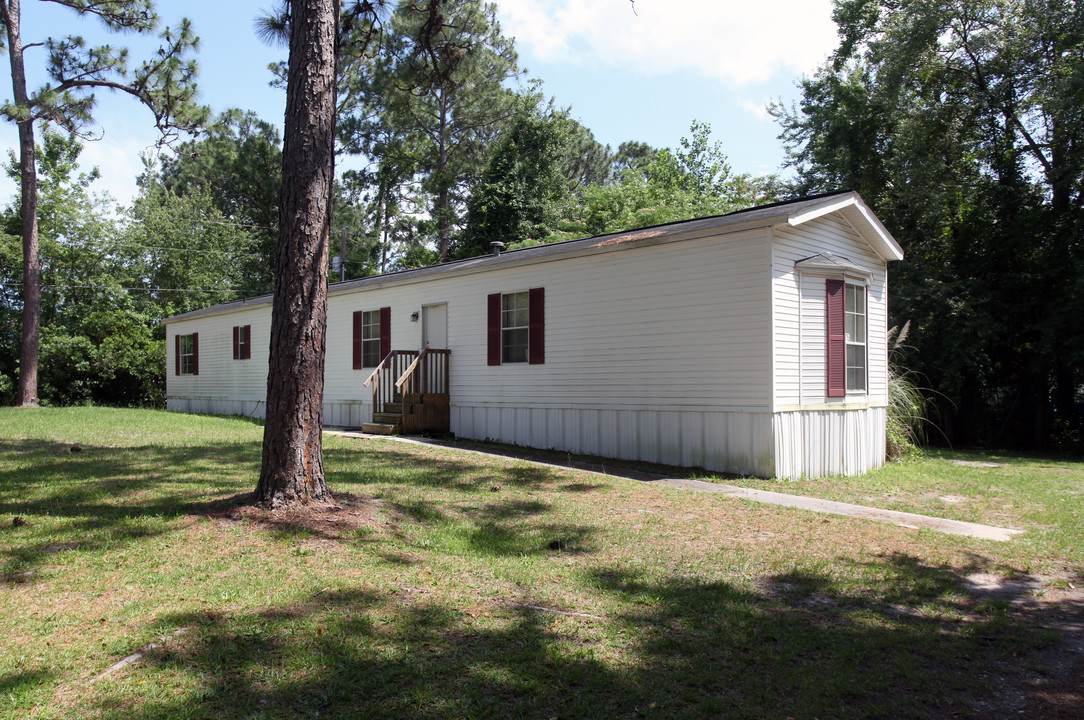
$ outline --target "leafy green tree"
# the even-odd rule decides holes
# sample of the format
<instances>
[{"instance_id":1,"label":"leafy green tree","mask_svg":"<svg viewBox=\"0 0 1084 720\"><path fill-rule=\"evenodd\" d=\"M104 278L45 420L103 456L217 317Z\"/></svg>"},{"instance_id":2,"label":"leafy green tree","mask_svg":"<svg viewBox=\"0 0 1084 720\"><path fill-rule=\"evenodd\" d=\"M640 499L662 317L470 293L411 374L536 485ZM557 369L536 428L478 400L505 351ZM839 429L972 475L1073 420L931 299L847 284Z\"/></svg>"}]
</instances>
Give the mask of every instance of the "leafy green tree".
<instances>
[{"instance_id":1,"label":"leafy green tree","mask_svg":"<svg viewBox=\"0 0 1084 720\"><path fill-rule=\"evenodd\" d=\"M559 223L559 230L548 238L550 242L730 212L775 200L779 191L778 181L774 176L756 177L743 173L733 174L720 143L710 143L710 125L693 121L690 136L681 138L678 150L653 150L642 144L623 144L617 155L616 167L626 163L613 183L588 186L581 191L577 201L568 204L566 214Z\"/></svg>"},{"instance_id":2,"label":"leafy green tree","mask_svg":"<svg viewBox=\"0 0 1084 720\"><path fill-rule=\"evenodd\" d=\"M106 46L87 48L82 38L75 36L25 43L22 36L21 0L0 0L0 19L10 61L13 100L0 106L0 113L18 126L23 258L23 302L20 364L16 403L20 407L37 405L40 326L40 279L35 142L35 123L42 119L74 132L89 124L95 101L94 91L102 88L127 93L152 110L157 127L165 134L197 126L206 117L206 110L194 104L196 63L185 58L196 47L197 39L186 19L176 31L166 28L161 34L163 43L154 56L130 72L127 49ZM150 0L113 0L107 3L90 0L50 0L83 16L96 18L113 30L149 34L156 32L160 21ZM48 55L46 65L49 81L35 92L27 89L25 50L38 46L46 48Z\"/></svg>"},{"instance_id":3,"label":"leafy green tree","mask_svg":"<svg viewBox=\"0 0 1084 720\"><path fill-rule=\"evenodd\" d=\"M611 159L612 175L614 180L619 179L626 171L641 169L653 159L657 151L648 144L638 141L627 141L620 144L617 151L613 155Z\"/></svg>"},{"instance_id":4,"label":"leafy green tree","mask_svg":"<svg viewBox=\"0 0 1084 720\"><path fill-rule=\"evenodd\" d=\"M163 399L164 348L162 338L154 335L161 315L129 294L136 275L120 245L122 240L109 199L93 193L92 186L98 171L78 172L78 159L83 147L77 137L46 130L35 153L37 161L41 266L42 278L40 399L45 403L160 404ZM7 235L11 242L3 256L5 286L22 282L17 237ZM21 298L15 294L4 296L4 332L15 338L18 314L12 311ZM18 358L14 353L18 342L4 343L0 365L5 375L13 371ZM11 233L17 233L22 224L19 216L21 205L10 206L4 220ZM18 178L19 163L11 153L7 174Z\"/></svg>"},{"instance_id":5,"label":"leafy green tree","mask_svg":"<svg viewBox=\"0 0 1084 720\"><path fill-rule=\"evenodd\" d=\"M255 241L255 250L238 259L245 264L237 287L247 295L271 291L273 257L277 243L278 209L282 167L281 139L276 128L249 111L231 109L221 113L199 138L178 145L173 154L163 158L157 172L143 177L143 183L159 182L165 190L180 196L200 190L205 192L223 219L245 228Z\"/></svg>"},{"instance_id":6,"label":"leafy green tree","mask_svg":"<svg viewBox=\"0 0 1084 720\"><path fill-rule=\"evenodd\" d=\"M487 164L489 146L513 110L514 96L504 84L518 75L517 60L512 41L501 34L494 5L475 0L460 0L454 3L437 0L401 0L395 11L382 55L383 63L376 72L382 92L387 124L411 135L408 145L415 162L411 168L418 174L421 189L431 198L428 210L432 222L437 254L441 261L449 255L470 189Z\"/></svg>"},{"instance_id":7,"label":"leafy green tree","mask_svg":"<svg viewBox=\"0 0 1084 720\"><path fill-rule=\"evenodd\" d=\"M523 100L523 107L504 128L480 182L474 188L468 206L467 223L457 252L461 258L484 254L495 241L513 244L546 238L552 233L574 192L592 184L606 181L609 177L610 163L608 148L599 144L587 129L569 117L567 111L542 106L539 97L526 96Z\"/></svg>"},{"instance_id":8,"label":"leafy green tree","mask_svg":"<svg viewBox=\"0 0 1084 720\"><path fill-rule=\"evenodd\" d=\"M254 258L262 258L259 237L247 226L223 214L218 208L211 191L200 186L192 186L183 195L173 192L156 182L145 180L138 196L127 213L127 226L116 251L130 273L132 291L140 302L152 306L157 317L164 318L226 301L247 294L246 279Z\"/></svg>"},{"instance_id":9,"label":"leafy green tree","mask_svg":"<svg viewBox=\"0 0 1084 720\"><path fill-rule=\"evenodd\" d=\"M943 429L953 441L1047 445L1052 421L1079 423L1073 412L1084 364L1084 334L1078 321L1084 311L1084 266L1081 255L1084 142L1084 7L1070 0L919 0L903 4L865 0L843 0L835 8L842 43L828 63L800 85L804 95L798 108L775 108L798 178L795 189L801 193L848 186L858 189L902 240L909 259L892 269L893 315L912 321L910 364L947 398L940 410ZM1050 418L1052 404L1063 417Z\"/></svg>"}]
</instances>

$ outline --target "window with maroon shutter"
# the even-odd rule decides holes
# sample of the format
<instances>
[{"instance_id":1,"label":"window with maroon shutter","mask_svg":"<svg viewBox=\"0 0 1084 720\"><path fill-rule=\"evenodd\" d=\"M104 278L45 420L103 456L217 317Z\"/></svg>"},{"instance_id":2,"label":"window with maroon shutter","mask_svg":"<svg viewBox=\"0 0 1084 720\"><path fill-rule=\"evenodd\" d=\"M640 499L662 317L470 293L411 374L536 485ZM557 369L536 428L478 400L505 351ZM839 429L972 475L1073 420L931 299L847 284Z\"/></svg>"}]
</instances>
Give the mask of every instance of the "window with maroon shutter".
<instances>
[{"instance_id":1,"label":"window with maroon shutter","mask_svg":"<svg viewBox=\"0 0 1084 720\"><path fill-rule=\"evenodd\" d=\"M181 335L175 335L175 375L179 376L181 373Z\"/></svg>"},{"instance_id":2,"label":"window with maroon shutter","mask_svg":"<svg viewBox=\"0 0 1084 720\"><path fill-rule=\"evenodd\" d=\"M175 336L175 374L180 375L198 375L198 333Z\"/></svg>"},{"instance_id":3,"label":"window with maroon shutter","mask_svg":"<svg viewBox=\"0 0 1084 720\"><path fill-rule=\"evenodd\" d=\"M530 316L529 309L529 292L520 292L503 294L501 312L501 363L524 363L528 361L529 327Z\"/></svg>"},{"instance_id":4,"label":"window with maroon shutter","mask_svg":"<svg viewBox=\"0 0 1084 720\"><path fill-rule=\"evenodd\" d=\"M251 325L233 326L233 360L245 360L251 358Z\"/></svg>"},{"instance_id":5,"label":"window with maroon shutter","mask_svg":"<svg viewBox=\"0 0 1084 720\"><path fill-rule=\"evenodd\" d=\"M826 285L827 360L827 397L845 397L847 377L845 323L845 283L841 280L827 279Z\"/></svg>"},{"instance_id":6,"label":"window with maroon shutter","mask_svg":"<svg viewBox=\"0 0 1084 720\"><path fill-rule=\"evenodd\" d=\"M846 389L850 392L864 392L866 388L866 342L867 338L866 327L867 314L866 309L866 290L864 286L847 283L845 287L844 318L844 331L846 347Z\"/></svg>"},{"instance_id":7,"label":"window with maroon shutter","mask_svg":"<svg viewBox=\"0 0 1084 720\"><path fill-rule=\"evenodd\" d=\"M487 363L491 365L512 364L516 363L543 364L545 359L545 299L544 288L534 288L527 291L490 294L487 299Z\"/></svg>"},{"instance_id":8,"label":"window with maroon shutter","mask_svg":"<svg viewBox=\"0 0 1084 720\"><path fill-rule=\"evenodd\" d=\"M358 311L353 314L353 369L376 367L391 351L391 307L386 307L373 311Z\"/></svg>"}]
</instances>

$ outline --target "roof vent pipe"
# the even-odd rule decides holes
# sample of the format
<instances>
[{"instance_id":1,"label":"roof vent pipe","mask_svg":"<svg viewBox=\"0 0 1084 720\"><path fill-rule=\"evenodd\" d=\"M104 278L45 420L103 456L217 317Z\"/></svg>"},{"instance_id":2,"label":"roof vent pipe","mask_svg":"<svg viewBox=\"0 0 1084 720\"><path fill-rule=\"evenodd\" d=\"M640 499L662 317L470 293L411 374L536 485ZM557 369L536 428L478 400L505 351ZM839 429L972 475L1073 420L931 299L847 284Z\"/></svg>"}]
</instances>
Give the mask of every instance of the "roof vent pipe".
<instances>
[{"instance_id":1,"label":"roof vent pipe","mask_svg":"<svg viewBox=\"0 0 1084 720\"><path fill-rule=\"evenodd\" d=\"M499 241L495 241L490 243L491 250L494 256L500 256L501 252L505 247L504 243Z\"/></svg>"}]
</instances>

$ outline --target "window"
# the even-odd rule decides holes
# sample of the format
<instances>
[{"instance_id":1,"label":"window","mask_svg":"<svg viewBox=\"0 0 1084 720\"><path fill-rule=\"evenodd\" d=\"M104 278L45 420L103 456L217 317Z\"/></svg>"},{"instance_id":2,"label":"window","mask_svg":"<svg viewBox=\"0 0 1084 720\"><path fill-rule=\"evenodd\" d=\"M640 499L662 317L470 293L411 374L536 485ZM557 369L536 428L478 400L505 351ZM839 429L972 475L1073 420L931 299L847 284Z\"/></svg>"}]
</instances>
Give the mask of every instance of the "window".
<instances>
[{"instance_id":1,"label":"window","mask_svg":"<svg viewBox=\"0 0 1084 720\"><path fill-rule=\"evenodd\" d=\"M374 367L380 363L380 316L379 311L364 311L362 315L362 355L364 367Z\"/></svg>"},{"instance_id":2,"label":"window","mask_svg":"<svg viewBox=\"0 0 1084 720\"><path fill-rule=\"evenodd\" d=\"M175 375L199 375L198 358L198 333L175 336Z\"/></svg>"},{"instance_id":3,"label":"window","mask_svg":"<svg viewBox=\"0 0 1084 720\"><path fill-rule=\"evenodd\" d=\"M514 364L518 363L543 364L545 353L545 297L544 288L533 288L529 290L509 293L495 293L488 296L488 350L487 361L489 365Z\"/></svg>"},{"instance_id":4,"label":"window","mask_svg":"<svg viewBox=\"0 0 1084 720\"><path fill-rule=\"evenodd\" d=\"M353 368L358 369L376 367L391 351L390 323L391 313L390 306L377 310L353 312Z\"/></svg>"},{"instance_id":5,"label":"window","mask_svg":"<svg viewBox=\"0 0 1084 720\"><path fill-rule=\"evenodd\" d=\"M233 326L233 360L246 360L251 358L251 325Z\"/></svg>"},{"instance_id":6,"label":"window","mask_svg":"<svg viewBox=\"0 0 1084 720\"><path fill-rule=\"evenodd\" d=\"M826 323L827 327L827 397L845 397L848 392L866 392L866 334L866 287L830 279L827 283Z\"/></svg>"},{"instance_id":7,"label":"window","mask_svg":"<svg viewBox=\"0 0 1084 720\"><path fill-rule=\"evenodd\" d=\"M527 291L502 295L501 334L501 363L516 363L527 362L528 358L529 318L529 296Z\"/></svg>"},{"instance_id":8,"label":"window","mask_svg":"<svg viewBox=\"0 0 1084 720\"><path fill-rule=\"evenodd\" d=\"M866 388L866 317L865 288L857 285L847 284L845 288L845 332L846 354L846 391L851 392L864 392Z\"/></svg>"}]
</instances>

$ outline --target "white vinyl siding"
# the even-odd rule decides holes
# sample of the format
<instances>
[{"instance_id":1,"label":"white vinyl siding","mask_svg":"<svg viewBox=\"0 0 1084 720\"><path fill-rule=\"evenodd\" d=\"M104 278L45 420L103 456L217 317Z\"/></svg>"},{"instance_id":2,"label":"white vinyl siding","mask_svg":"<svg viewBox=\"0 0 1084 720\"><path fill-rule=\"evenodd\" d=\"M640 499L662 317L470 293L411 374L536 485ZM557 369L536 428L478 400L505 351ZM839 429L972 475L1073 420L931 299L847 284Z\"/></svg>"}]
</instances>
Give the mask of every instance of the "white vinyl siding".
<instances>
[{"instance_id":1,"label":"white vinyl siding","mask_svg":"<svg viewBox=\"0 0 1084 720\"><path fill-rule=\"evenodd\" d=\"M174 375L172 369L167 375L167 408L198 412L220 412L224 414L250 414L257 404L261 409L266 396L270 319L270 302L255 301L251 307L232 312L170 322L167 326L167 350L173 354L176 335L199 334L199 375ZM233 361L233 327L250 325L250 362ZM260 408L255 414L261 418L264 414Z\"/></svg>"},{"instance_id":2,"label":"white vinyl siding","mask_svg":"<svg viewBox=\"0 0 1084 720\"><path fill-rule=\"evenodd\" d=\"M767 277L768 250L763 231L641 248L634 251L614 251L490 272L484 275L440 282L449 303L449 346L452 350L453 404L590 408L697 407L719 409L770 409L770 328L763 321L771 307ZM546 365L514 365L499 373L486 365L486 291L507 293L538 286L546 287Z\"/></svg>"},{"instance_id":3,"label":"white vinyl siding","mask_svg":"<svg viewBox=\"0 0 1084 720\"><path fill-rule=\"evenodd\" d=\"M828 215L796 227L778 226L773 228L774 246L773 259L774 327L775 410L819 407L827 402L826 389L827 360L825 278L831 276L853 284L866 284L866 393L847 397L848 403L860 399L863 404L882 406L887 404L887 288L886 263L840 215ZM845 277L841 274L827 275L823 272L798 272L793 264L797 261L824 252L830 252L872 272L872 278Z\"/></svg>"},{"instance_id":4,"label":"white vinyl siding","mask_svg":"<svg viewBox=\"0 0 1084 720\"><path fill-rule=\"evenodd\" d=\"M631 250L617 249L520 266L335 292L329 296L325 398L330 404L370 403L370 391L350 369L352 312L359 307L391 306L393 349L418 349L421 341L420 323L410 323L409 314L427 304L447 302L453 414L456 407L598 409L769 412L771 399L771 329L764 319L770 315L769 248L766 229L684 240ZM539 286L546 286L546 365L513 364L496 373L486 362L486 299L489 292L512 293ZM222 324L226 341L234 324L252 323L254 338L266 337L270 300L258 311L262 320L238 312L171 322L170 328L192 327L201 331L201 357L204 353L204 333ZM214 394L237 395L239 387L253 390L246 397L264 398L266 376L240 383L236 377L213 383ZM266 349L254 343L252 367L266 366ZM170 383L169 395L184 395L183 386Z\"/></svg>"}]
</instances>

